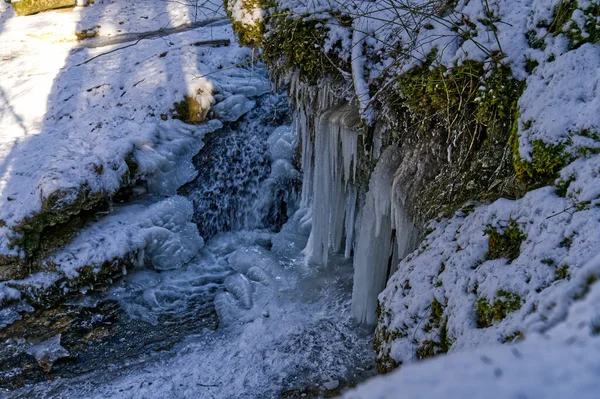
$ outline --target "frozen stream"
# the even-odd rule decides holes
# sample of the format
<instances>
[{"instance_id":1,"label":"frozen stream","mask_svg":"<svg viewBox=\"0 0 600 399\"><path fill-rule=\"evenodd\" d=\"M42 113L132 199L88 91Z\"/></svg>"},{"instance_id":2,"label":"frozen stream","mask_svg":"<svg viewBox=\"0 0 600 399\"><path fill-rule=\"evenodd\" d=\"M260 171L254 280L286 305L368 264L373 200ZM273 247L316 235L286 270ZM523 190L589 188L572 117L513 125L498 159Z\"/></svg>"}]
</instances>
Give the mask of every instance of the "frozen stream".
<instances>
[{"instance_id":1,"label":"frozen stream","mask_svg":"<svg viewBox=\"0 0 600 399\"><path fill-rule=\"evenodd\" d=\"M135 269L106 291L78 296L61 305L29 316L0 331L0 338L5 344L0 350L0 387L16 398L54 397L85 398L235 398L331 397L375 373L370 331L362 331L351 321L351 299L353 275L352 261L333 255L325 266L307 266L303 252L310 230L305 218L306 208L297 212L300 176L293 164L295 138L287 124L287 105L283 95L267 95L259 101L257 107L239 122L229 125L204 139L206 146L194 160L199 176L179 191L194 203L194 219L207 242L191 262L175 270ZM63 355L45 373L29 354L32 344L55 340L59 333L62 348L57 351Z\"/></svg>"},{"instance_id":2,"label":"frozen stream","mask_svg":"<svg viewBox=\"0 0 600 399\"><path fill-rule=\"evenodd\" d=\"M141 271L131 274L106 295L119 303L129 314L131 323L146 321L146 328L128 339L143 341L157 324L170 320L176 325L178 319L192 320L194 315L208 315L214 302L222 322L216 330L208 317L206 326L198 326L170 350L114 361L107 357L108 364L98 363L98 370L77 377L57 379L25 389L14 397L99 397L145 398L152 397L260 398L281 397L288 390L288 397L300 396L303 392L314 398L327 393L326 386L335 390L338 381L343 385L361 380L371 373L374 364L370 334L361 334L350 321L350 302L352 283L352 263L334 258L327 267L315 271L305 267L300 251L307 237L296 232L296 224L291 220L278 235L260 231L229 233L215 237L189 265L177 270L166 272ZM110 353L109 345L104 348Z\"/></svg>"}]
</instances>

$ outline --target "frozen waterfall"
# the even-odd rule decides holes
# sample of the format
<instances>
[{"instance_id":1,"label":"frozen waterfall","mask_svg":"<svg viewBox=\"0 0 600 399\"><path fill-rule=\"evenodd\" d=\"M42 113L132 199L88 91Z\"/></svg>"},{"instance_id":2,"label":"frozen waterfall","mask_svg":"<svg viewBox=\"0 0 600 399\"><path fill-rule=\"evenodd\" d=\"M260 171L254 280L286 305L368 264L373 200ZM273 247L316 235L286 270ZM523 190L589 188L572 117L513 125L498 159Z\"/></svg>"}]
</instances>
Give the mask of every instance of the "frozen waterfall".
<instances>
[{"instance_id":1,"label":"frozen waterfall","mask_svg":"<svg viewBox=\"0 0 600 399\"><path fill-rule=\"evenodd\" d=\"M339 103L332 87L325 81L318 91L292 79L291 91L295 98L294 128L301 140L303 179L301 207L306 219L312 219L310 234L304 253L309 264L326 265L331 253L343 254L347 258L354 256L353 316L359 323L371 325L376 323L377 296L384 288L388 277L395 271L398 263L415 245L415 240L418 234L407 212L405 174L396 176L402 163L399 148L390 144L379 158L368 184L357 179L357 171L359 164L359 151L362 145L360 126L361 122L359 108L346 102ZM376 155L364 154L366 159Z\"/></svg>"}]
</instances>

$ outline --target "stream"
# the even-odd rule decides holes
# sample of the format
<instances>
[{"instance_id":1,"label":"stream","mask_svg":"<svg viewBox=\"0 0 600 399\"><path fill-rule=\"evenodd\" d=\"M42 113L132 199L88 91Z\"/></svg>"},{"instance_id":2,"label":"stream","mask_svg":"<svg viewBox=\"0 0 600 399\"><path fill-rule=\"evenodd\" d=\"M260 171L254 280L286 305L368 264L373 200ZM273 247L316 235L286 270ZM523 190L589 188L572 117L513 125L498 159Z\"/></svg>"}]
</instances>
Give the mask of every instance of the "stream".
<instances>
[{"instance_id":1,"label":"stream","mask_svg":"<svg viewBox=\"0 0 600 399\"><path fill-rule=\"evenodd\" d=\"M303 251L311 228L304 209L298 210L301 179L293 160L297 139L291 132L285 95L269 94L259 100L257 107L238 122L227 125L204 139L206 145L194 159L199 176L178 191L194 204L194 220L206 242L198 254L182 268L164 271L141 268L134 270L105 290L70 298L63 304L22 314L23 318L0 330L0 395L17 398L79 397L148 398L254 398L331 397L373 375L375 362L370 331L359 328L351 321L351 300L353 277L352 260L333 255L325 266L307 265ZM49 352L67 350L47 369L33 356L36 343ZM59 335L61 349L48 343Z\"/></svg>"}]
</instances>

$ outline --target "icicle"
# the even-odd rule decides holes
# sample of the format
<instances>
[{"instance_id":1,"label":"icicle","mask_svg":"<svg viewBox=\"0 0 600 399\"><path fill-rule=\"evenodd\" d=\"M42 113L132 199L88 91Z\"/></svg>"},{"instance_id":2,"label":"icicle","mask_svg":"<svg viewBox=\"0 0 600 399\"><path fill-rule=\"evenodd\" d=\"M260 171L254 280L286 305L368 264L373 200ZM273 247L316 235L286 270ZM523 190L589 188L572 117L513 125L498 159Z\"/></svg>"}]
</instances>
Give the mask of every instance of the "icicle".
<instances>
[{"instance_id":1,"label":"icicle","mask_svg":"<svg viewBox=\"0 0 600 399\"><path fill-rule=\"evenodd\" d=\"M356 110L347 104L335 107L315 118L313 147L304 149L303 156L313 155L314 163L312 174L312 187L304 189L312 190L312 206L313 224L307 245L304 252L309 262L323 264L327 263L329 251L337 253L352 245L344 242L344 236L348 236L352 239L354 226L345 223L348 198L348 183L351 173L351 164L356 169L358 133L353 131L347 126L348 120L359 120L358 116L351 117L352 113L356 114ZM326 94L319 94L323 106L331 100L327 90L323 90ZM310 199L303 197L307 203ZM352 208L355 214L355 203Z\"/></svg>"},{"instance_id":2,"label":"icicle","mask_svg":"<svg viewBox=\"0 0 600 399\"><path fill-rule=\"evenodd\" d=\"M354 242L354 229L356 217L356 210L357 190L354 184L349 184L347 191L348 191L347 198L346 208L345 223L345 232L346 236L345 247L344 255L346 259L350 258Z\"/></svg>"},{"instance_id":3,"label":"icicle","mask_svg":"<svg viewBox=\"0 0 600 399\"><path fill-rule=\"evenodd\" d=\"M353 316L358 322L372 325L376 323L377 296L385 287L388 265L391 253L392 228L390 215L391 211L391 191L394 173L400 163L399 151L397 147L391 146L385 150L370 179L369 188L361 215L361 220L354 260L354 279L352 303Z\"/></svg>"},{"instance_id":4,"label":"icicle","mask_svg":"<svg viewBox=\"0 0 600 399\"><path fill-rule=\"evenodd\" d=\"M307 246L304 251L307 256L307 261L315 263L326 264L328 259L329 245L330 219L330 209L332 202L332 173L330 169L331 140L330 127L328 122L329 111L315 119L314 163L313 196L312 208L313 214L313 223Z\"/></svg>"},{"instance_id":5,"label":"icicle","mask_svg":"<svg viewBox=\"0 0 600 399\"><path fill-rule=\"evenodd\" d=\"M392 228L396 230L396 251L397 261L392 266L394 270L397 266L397 262L406 256L417 245L418 233L406 210L406 199L407 195L399 177L395 177L392 188L392 203L391 208Z\"/></svg>"},{"instance_id":6,"label":"icicle","mask_svg":"<svg viewBox=\"0 0 600 399\"><path fill-rule=\"evenodd\" d=\"M306 208L309 206L312 195L313 186L312 185L314 172L313 165L313 145L308 127L308 118L304 110L300 110L297 114L295 120L295 127L298 131L297 136L301 137L302 145L302 164L303 178L302 187L301 208Z\"/></svg>"}]
</instances>

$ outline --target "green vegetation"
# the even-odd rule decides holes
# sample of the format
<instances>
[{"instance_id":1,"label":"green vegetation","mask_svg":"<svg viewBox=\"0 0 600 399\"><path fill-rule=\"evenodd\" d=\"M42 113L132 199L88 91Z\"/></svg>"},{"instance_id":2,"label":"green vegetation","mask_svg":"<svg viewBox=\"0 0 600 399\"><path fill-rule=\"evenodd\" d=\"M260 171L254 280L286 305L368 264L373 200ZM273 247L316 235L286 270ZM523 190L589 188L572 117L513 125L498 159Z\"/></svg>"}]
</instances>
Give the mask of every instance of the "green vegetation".
<instances>
[{"instance_id":1,"label":"green vegetation","mask_svg":"<svg viewBox=\"0 0 600 399\"><path fill-rule=\"evenodd\" d=\"M564 180L561 180L556 183L556 186L555 191L557 195L564 198L567 194L568 189L571 183L575 180L575 176L571 175L568 179Z\"/></svg>"},{"instance_id":2,"label":"green vegetation","mask_svg":"<svg viewBox=\"0 0 600 399\"><path fill-rule=\"evenodd\" d=\"M434 297L434 298L431 304L431 310L429 319L429 323L430 323L435 326L439 326L442 320L443 312L444 311L442 306L440 302Z\"/></svg>"},{"instance_id":3,"label":"green vegetation","mask_svg":"<svg viewBox=\"0 0 600 399\"><path fill-rule=\"evenodd\" d=\"M34 14L43 11L60 8L68 7L72 7L76 5L76 0L22 0L18 1L13 1L12 4L17 14L21 16Z\"/></svg>"},{"instance_id":4,"label":"green vegetation","mask_svg":"<svg viewBox=\"0 0 600 399\"><path fill-rule=\"evenodd\" d=\"M553 21L547 26L548 32L556 36L557 35L562 32L564 26L572 17L573 13L577 7L577 0L563 0L556 6L554 10Z\"/></svg>"},{"instance_id":5,"label":"green vegetation","mask_svg":"<svg viewBox=\"0 0 600 399\"><path fill-rule=\"evenodd\" d=\"M173 105L174 109L170 111L174 119L179 119L187 123L193 124L202 123L204 120L209 109L203 109L201 105L194 97L185 95L183 100L179 102L175 102Z\"/></svg>"},{"instance_id":6,"label":"green vegetation","mask_svg":"<svg viewBox=\"0 0 600 399\"><path fill-rule=\"evenodd\" d=\"M474 312L476 316L477 328L486 328L492 326L496 322L503 320L507 314L520 309L521 305L521 297L517 294L503 290L498 290L494 301L492 305L486 297L480 298L476 301Z\"/></svg>"},{"instance_id":7,"label":"green vegetation","mask_svg":"<svg viewBox=\"0 0 600 399\"><path fill-rule=\"evenodd\" d=\"M519 151L518 129L518 125L515 120L510 140L513 154L513 165L517 179L527 184L531 189L550 184L558 177L558 172L571 161L571 157L565 150L566 146L569 142L558 144L549 144L539 140L534 140L532 143L531 162L525 161L521 159ZM527 123L524 128L527 130L531 123Z\"/></svg>"},{"instance_id":8,"label":"green vegetation","mask_svg":"<svg viewBox=\"0 0 600 399\"><path fill-rule=\"evenodd\" d=\"M269 31L262 44L264 52L265 62L283 70L292 70L299 67L301 73L301 77L309 81L314 81L332 70L332 64L327 60L327 56L322 50L324 43L326 30L323 25L323 21L281 16L271 18L269 22Z\"/></svg>"},{"instance_id":9,"label":"green vegetation","mask_svg":"<svg viewBox=\"0 0 600 399\"><path fill-rule=\"evenodd\" d=\"M239 43L245 46L255 47L260 46L264 38L265 28L265 22L262 20L257 20L252 24L247 24L233 19L228 0L224 0L224 8L232 22L232 27L238 39ZM265 12L271 7L275 7L275 2L268 0L240 0L242 9L249 14L253 14L254 10L261 9Z\"/></svg>"},{"instance_id":10,"label":"green vegetation","mask_svg":"<svg viewBox=\"0 0 600 399\"><path fill-rule=\"evenodd\" d=\"M483 232L488 235L488 250L486 254L486 259L492 259L507 258L510 262L519 256L521 244L527 237L524 233L522 233L516 221L511 218L508 222L507 226L503 227L504 232L500 233L497 228L489 224Z\"/></svg>"},{"instance_id":11,"label":"green vegetation","mask_svg":"<svg viewBox=\"0 0 600 399\"><path fill-rule=\"evenodd\" d=\"M555 281L566 279L570 279L571 277L569 271L569 265L566 264L556 268L555 273Z\"/></svg>"}]
</instances>

